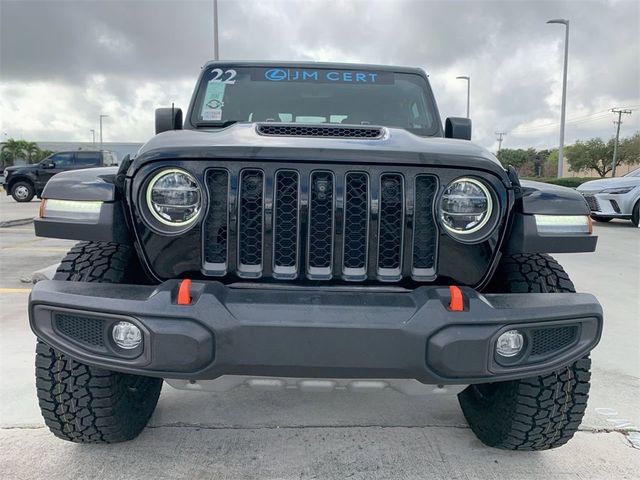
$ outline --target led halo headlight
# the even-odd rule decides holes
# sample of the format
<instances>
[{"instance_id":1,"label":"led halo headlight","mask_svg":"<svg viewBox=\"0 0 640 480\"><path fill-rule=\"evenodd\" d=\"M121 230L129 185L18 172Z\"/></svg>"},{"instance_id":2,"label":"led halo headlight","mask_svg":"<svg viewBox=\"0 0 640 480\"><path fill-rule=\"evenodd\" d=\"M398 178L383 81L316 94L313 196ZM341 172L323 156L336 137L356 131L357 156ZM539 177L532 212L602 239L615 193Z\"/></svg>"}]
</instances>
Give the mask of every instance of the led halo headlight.
<instances>
[{"instance_id":1,"label":"led halo headlight","mask_svg":"<svg viewBox=\"0 0 640 480\"><path fill-rule=\"evenodd\" d=\"M189 173L183 170L175 168L160 170L147 185L146 196L147 207L155 219L164 225L175 227L184 227L192 223L197 219L201 209L202 201L201 190L195 178Z\"/></svg>"},{"instance_id":2,"label":"led halo headlight","mask_svg":"<svg viewBox=\"0 0 640 480\"><path fill-rule=\"evenodd\" d=\"M488 223L492 216L493 208L493 198L488 188L479 180L467 177L461 177L451 182L444 191L440 201L439 214L442 225L451 233L455 235L468 235L479 231Z\"/></svg>"}]
</instances>

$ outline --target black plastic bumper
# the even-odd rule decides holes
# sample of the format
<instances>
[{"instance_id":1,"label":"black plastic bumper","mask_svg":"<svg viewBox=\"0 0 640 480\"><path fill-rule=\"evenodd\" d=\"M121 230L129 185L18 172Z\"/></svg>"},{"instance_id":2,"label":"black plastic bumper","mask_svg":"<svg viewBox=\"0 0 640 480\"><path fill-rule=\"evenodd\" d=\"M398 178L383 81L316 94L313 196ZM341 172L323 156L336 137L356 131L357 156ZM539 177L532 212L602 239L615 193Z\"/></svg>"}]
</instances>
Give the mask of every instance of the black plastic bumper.
<instances>
[{"instance_id":1,"label":"black plastic bumper","mask_svg":"<svg viewBox=\"0 0 640 480\"><path fill-rule=\"evenodd\" d=\"M42 281L35 286L30 297L30 325L37 336L60 351L84 363L119 371L166 378L211 379L226 374L305 377L360 378L413 378L425 383L444 384L464 384L527 377L551 371L583 356L598 343L602 329L602 309L595 298L588 294L516 294L482 295L469 288L463 288L464 312L449 311L450 293L447 287L421 287L411 292L386 288L229 287L217 282L193 282L191 305L177 305L178 280L170 280L156 287L53 281ZM135 323L143 331L143 347L133 351L120 350L111 339L111 326L122 319ZM525 334L523 354L502 362L494 351L495 342L500 333L516 328ZM558 348L539 353L554 342L554 332L564 332L565 343ZM83 326L79 329L59 328L60 317ZM83 330L86 317L94 329L92 336ZM573 338L565 338L568 331L573 332ZM547 344L537 344L542 337Z\"/></svg>"}]
</instances>

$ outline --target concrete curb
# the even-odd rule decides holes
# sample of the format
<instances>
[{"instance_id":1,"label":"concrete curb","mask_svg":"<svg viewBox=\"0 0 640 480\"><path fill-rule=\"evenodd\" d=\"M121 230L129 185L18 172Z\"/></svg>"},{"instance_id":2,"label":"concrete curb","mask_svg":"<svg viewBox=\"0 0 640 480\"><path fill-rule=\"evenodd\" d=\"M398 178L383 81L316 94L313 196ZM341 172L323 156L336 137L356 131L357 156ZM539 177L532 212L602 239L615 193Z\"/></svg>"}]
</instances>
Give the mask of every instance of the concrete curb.
<instances>
[{"instance_id":1,"label":"concrete curb","mask_svg":"<svg viewBox=\"0 0 640 480\"><path fill-rule=\"evenodd\" d=\"M35 284L43 280L51 280L55 274L57 269L60 264L56 263L34 272L30 275L26 275L19 280L23 283L28 283Z\"/></svg>"},{"instance_id":2,"label":"concrete curb","mask_svg":"<svg viewBox=\"0 0 640 480\"><path fill-rule=\"evenodd\" d=\"M34 218L35 217L30 217L28 218L16 219L4 221L0 222L0 228L5 228L22 225L28 224L33 222Z\"/></svg>"}]
</instances>

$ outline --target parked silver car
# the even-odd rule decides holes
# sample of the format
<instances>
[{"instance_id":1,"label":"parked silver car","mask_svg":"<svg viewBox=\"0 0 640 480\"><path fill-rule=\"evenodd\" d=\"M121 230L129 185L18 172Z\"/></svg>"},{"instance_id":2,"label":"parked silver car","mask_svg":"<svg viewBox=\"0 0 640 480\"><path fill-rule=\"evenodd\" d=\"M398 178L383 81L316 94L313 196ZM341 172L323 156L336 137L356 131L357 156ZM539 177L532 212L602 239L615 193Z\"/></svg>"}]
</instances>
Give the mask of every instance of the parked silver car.
<instances>
[{"instance_id":1,"label":"parked silver car","mask_svg":"<svg viewBox=\"0 0 640 480\"><path fill-rule=\"evenodd\" d=\"M614 218L631 220L635 226L639 226L640 216L640 167L622 177L610 178L586 182L580 185L577 189L585 198L591 209L593 219L602 222L607 222Z\"/></svg>"}]
</instances>

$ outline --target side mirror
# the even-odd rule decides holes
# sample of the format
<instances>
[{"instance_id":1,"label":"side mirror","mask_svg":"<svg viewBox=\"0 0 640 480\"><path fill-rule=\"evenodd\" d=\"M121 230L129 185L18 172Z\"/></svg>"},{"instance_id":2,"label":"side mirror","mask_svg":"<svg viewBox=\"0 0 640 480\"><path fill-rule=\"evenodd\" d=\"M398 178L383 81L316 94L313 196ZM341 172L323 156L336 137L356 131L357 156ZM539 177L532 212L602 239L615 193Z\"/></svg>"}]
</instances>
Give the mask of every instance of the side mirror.
<instances>
[{"instance_id":1,"label":"side mirror","mask_svg":"<svg viewBox=\"0 0 640 480\"><path fill-rule=\"evenodd\" d=\"M176 130L181 130L183 125L182 114L182 110L179 108L170 107L172 108L159 108L155 110L155 130L157 134L167 131Z\"/></svg>"},{"instance_id":2,"label":"side mirror","mask_svg":"<svg viewBox=\"0 0 640 480\"><path fill-rule=\"evenodd\" d=\"M448 138L468 140L471 140L472 123L470 119L462 117L450 117L446 119L445 126L445 137Z\"/></svg>"},{"instance_id":3,"label":"side mirror","mask_svg":"<svg viewBox=\"0 0 640 480\"><path fill-rule=\"evenodd\" d=\"M55 163L52 161L46 161L41 165L43 169L51 169L55 168Z\"/></svg>"}]
</instances>

